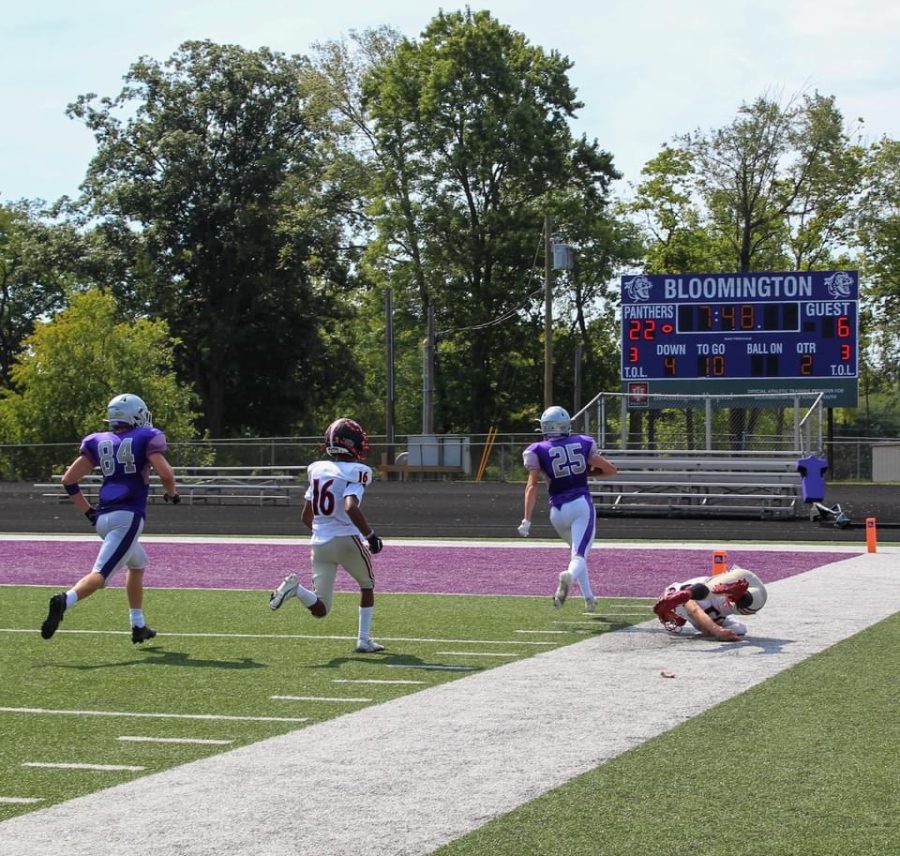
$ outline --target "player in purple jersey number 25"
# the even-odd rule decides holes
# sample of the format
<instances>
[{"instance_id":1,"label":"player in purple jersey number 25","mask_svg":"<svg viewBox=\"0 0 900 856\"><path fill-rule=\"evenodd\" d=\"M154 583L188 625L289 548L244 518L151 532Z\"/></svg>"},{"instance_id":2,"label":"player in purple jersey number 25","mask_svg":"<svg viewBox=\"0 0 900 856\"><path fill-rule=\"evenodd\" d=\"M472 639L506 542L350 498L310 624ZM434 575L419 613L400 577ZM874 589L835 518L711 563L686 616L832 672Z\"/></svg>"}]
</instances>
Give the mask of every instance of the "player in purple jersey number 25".
<instances>
[{"instance_id":1,"label":"player in purple jersey number 25","mask_svg":"<svg viewBox=\"0 0 900 856\"><path fill-rule=\"evenodd\" d=\"M47 616L40 629L44 640L53 636L68 609L106 585L109 578L122 567L127 567L126 586L133 643L138 644L156 636L156 632L145 624L143 609L143 577L147 556L138 540L143 530L149 491L149 475L151 468L159 474L165 493L165 502L179 503L174 473L165 456L167 445L164 433L152 425L151 415L142 399L134 394L123 394L112 398L107 407L109 430L87 435L82 441L78 456L62 476L62 484L76 508L83 512L103 540L92 571L81 578L72 588L51 597ZM98 466L102 474L97 507L92 506L81 491L79 481Z\"/></svg>"},{"instance_id":2,"label":"player in purple jersey number 25","mask_svg":"<svg viewBox=\"0 0 900 856\"><path fill-rule=\"evenodd\" d=\"M557 533L570 547L570 560L566 569L559 574L559 582L553 599L555 607L560 608L567 598L572 583L577 582L584 598L586 612L595 612L596 601L590 585L586 559L594 541L596 526L596 513L588 485L588 477L611 476L617 472L616 466L601 454L592 437L571 434L571 419L565 408L554 406L544 411L539 420L543 440L528 446L523 455L523 461L528 474L524 498L524 516L518 528L519 535L529 536L540 480L545 479L549 488L550 521Z\"/></svg>"}]
</instances>

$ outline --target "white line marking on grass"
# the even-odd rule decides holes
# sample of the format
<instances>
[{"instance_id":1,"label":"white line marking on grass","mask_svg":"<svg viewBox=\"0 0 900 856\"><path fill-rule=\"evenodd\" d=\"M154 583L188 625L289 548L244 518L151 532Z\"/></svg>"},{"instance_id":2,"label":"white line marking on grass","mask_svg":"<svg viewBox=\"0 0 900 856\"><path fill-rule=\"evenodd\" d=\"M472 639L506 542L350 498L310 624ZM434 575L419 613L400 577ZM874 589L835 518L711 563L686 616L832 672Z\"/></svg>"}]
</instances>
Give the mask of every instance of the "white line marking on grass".
<instances>
[{"instance_id":1,"label":"white line marking on grass","mask_svg":"<svg viewBox=\"0 0 900 856\"><path fill-rule=\"evenodd\" d=\"M557 630L535 630L520 629L513 631L516 633L525 634L558 635L564 635L569 631ZM547 645L552 643L543 643Z\"/></svg>"},{"instance_id":2,"label":"white line marking on grass","mask_svg":"<svg viewBox=\"0 0 900 856\"><path fill-rule=\"evenodd\" d=\"M144 766L132 765L108 765L104 764L70 763L30 762L24 762L19 766L36 768L59 769L84 770L99 771L142 771L146 769Z\"/></svg>"},{"instance_id":3,"label":"white line marking on grass","mask_svg":"<svg viewBox=\"0 0 900 856\"><path fill-rule=\"evenodd\" d=\"M333 679L332 682L342 684L371 684L394 685L423 685L427 683L426 681L416 680L393 680L371 679Z\"/></svg>"},{"instance_id":4,"label":"white line marking on grass","mask_svg":"<svg viewBox=\"0 0 900 856\"><path fill-rule=\"evenodd\" d=\"M156 637L157 643L165 638L207 638L291 640L356 641L356 636L285 634L221 633L195 633L161 632ZM492 640L454 639L422 637L380 637L383 641L396 642L455 644L464 643L487 645L519 645L542 646L552 645L554 643L513 640ZM127 631L95 630L58 630L56 634L113 635L120 636L129 635ZM20 633L32 635L36 632L33 628L0 628L0 633ZM537 631L514 631L520 633Z\"/></svg>"},{"instance_id":5,"label":"white line marking on grass","mask_svg":"<svg viewBox=\"0 0 900 856\"><path fill-rule=\"evenodd\" d=\"M29 798L7 797L0 796L0 804L19 805L25 805L34 804L43 801L43 798Z\"/></svg>"},{"instance_id":6,"label":"white line marking on grass","mask_svg":"<svg viewBox=\"0 0 900 856\"><path fill-rule=\"evenodd\" d=\"M479 667L469 666L439 665L429 665L423 664L419 665L413 664L406 665L402 664L385 664L387 668L395 668L443 671L474 671Z\"/></svg>"},{"instance_id":7,"label":"white line marking on grass","mask_svg":"<svg viewBox=\"0 0 900 856\"><path fill-rule=\"evenodd\" d=\"M269 698L273 700L296 701L321 702L332 702L341 703L345 702L352 703L368 703L372 702L372 698L350 697L326 697L304 696L282 695L273 695Z\"/></svg>"},{"instance_id":8,"label":"white line marking on grass","mask_svg":"<svg viewBox=\"0 0 900 856\"><path fill-rule=\"evenodd\" d=\"M307 717L293 718L285 717L247 716L201 714L184 714L145 712L102 711L94 710L81 710L30 708L0 707L0 712L45 715L98 716L109 717L182 719L212 721L239 721L296 723L309 721Z\"/></svg>"},{"instance_id":9,"label":"white line marking on grass","mask_svg":"<svg viewBox=\"0 0 900 856\"><path fill-rule=\"evenodd\" d=\"M189 738L169 738L137 736L119 736L117 740L126 742L151 743L178 744L217 745L230 745L235 741L228 739L211 739Z\"/></svg>"},{"instance_id":10,"label":"white line marking on grass","mask_svg":"<svg viewBox=\"0 0 900 856\"><path fill-rule=\"evenodd\" d=\"M517 657L520 655L515 652L480 652L458 651L436 651L435 656L454 656L477 657Z\"/></svg>"}]
</instances>

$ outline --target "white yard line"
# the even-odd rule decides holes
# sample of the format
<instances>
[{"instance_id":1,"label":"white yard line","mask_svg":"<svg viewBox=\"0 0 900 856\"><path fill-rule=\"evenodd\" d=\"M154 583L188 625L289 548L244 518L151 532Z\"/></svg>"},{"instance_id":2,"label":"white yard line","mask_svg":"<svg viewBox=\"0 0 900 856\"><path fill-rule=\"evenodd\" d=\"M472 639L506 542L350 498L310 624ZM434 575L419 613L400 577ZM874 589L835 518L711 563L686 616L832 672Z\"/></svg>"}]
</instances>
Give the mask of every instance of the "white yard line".
<instances>
[{"instance_id":1,"label":"white yard line","mask_svg":"<svg viewBox=\"0 0 900 856\"><path fill-rule=\"evenodd\" d=\"M280 736L142 778L0 823L4 856L44 856L65 839L67 856L118 856L139 841L152 842L153 856L206 856L223 852L252 856L381 856L398 853L421 856L812 656L900 609L900 576L891 557L867 553L771 584L766 609L748 620L753 636L742 644L670 637L654 622L606 634L433 687ZM665 703L660 703L663 671L676 677L665 682ZM285 812L304 819L301 826L284 822Z\"/></svg>"},{"instance_id":2,"label":"white yard line","mask_svg":"<svg viewBox=\"0 0 900 856\"><path fill-rule=\"evenodd\" d=\"M142 736L119 736L116 740L125 742L144 743L178 744L197 745L230 745L235 741L228 739L177 738L173 737L169 738Z\"/></svg>"},{"instance_id":3,"label":"white yard line","mask_svg":"<svg viewBox=\"0 0 900 856\"><path fill-rule=\"evenodd\" d=\"M139 772L147 769L143 766L135 765L122 765L56 762L23 762L20 766L25 767L64 770L114 771L122 771Z\"/></svg>"},{"instance_id":4,"label":"white yard line","mask_svg":"<svg viewBox=\"0 0 900 856\"><path fill-rule=\"evenodd\" d=\"M332 697L310 696L280 695L272 695L268 698L272 700L295 701L338 703L371 703L374 699L359 697Z\"/></svg>"},{"instance_id":5,"label":"white yard line","mask_svg":"<svg viewBox=\"0 0 900 856\"><path fill-rule=\"evenodd\" d=\"M156 638L158 643L162 638L215 638L238 639L246 638L279 640L332 641L356 641L356 636L327 635L321 634L226 633L160 632ZM399 637L378 637L386 642L407 642L427 644L468 644L548 647L557 644L552 642L540 642L516 640L475 640L467 638ZM89 635L129 635L128 631L120 631L97 629L67 630L59 629L56 634ZM35 635L35 629L31 628L0 628L0 633ZM515 633L540 632L544 631L534 631L516 630ZM565 634L566 631L546 631L547 632Z\"/></svg>"},{"instance_id":6,"label":"white yard line","mask_svg":"<svg viewBox=\"0 0 900 856\"><path fill-rule=\"evenodd\" d=\"M15 707L0 707L0 712L29 715L59 715L79 717L91 716L102 717L167 719L179 719L213 721L281 722L294 723L302 723L308 721L308 717L237 716L212 714L181 714L161 712L137 712L78 709L66 709Z\"/></svg>"}]
</instances>

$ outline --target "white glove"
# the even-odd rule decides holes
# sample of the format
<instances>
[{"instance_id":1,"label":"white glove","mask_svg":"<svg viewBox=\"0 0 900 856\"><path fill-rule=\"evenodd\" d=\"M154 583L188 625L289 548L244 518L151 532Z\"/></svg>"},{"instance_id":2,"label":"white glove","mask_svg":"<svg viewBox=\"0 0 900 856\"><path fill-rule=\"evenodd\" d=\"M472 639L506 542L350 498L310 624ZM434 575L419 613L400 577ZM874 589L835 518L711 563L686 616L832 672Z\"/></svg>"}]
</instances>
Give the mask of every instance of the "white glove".
<instances>
[{"instance_id":1,"label":"white glove","mask_svg":"<svg viewBox=\"0 0 900 856\"><path fill-rule=\"evenodd\" d=\"M529 533L530 533L531 521L523 519L517 530L519 535L523 537L528 537Z\"/></svg>"}]
</instances>

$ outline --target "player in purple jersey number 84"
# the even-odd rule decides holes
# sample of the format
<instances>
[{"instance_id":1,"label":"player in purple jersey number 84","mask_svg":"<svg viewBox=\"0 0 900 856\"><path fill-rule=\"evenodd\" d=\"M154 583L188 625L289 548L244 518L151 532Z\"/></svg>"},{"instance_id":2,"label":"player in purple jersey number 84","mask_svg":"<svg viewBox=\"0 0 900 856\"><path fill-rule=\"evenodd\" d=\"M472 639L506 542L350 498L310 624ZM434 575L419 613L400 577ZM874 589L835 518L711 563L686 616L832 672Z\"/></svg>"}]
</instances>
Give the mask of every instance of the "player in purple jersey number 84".
<instances>
[{"instance_id":1,"label":"player in purple jersey number 84","mask_svg":"<svg viewBox=\"0 0 900 856\"><path fill-rule=\"evenodd\" d=\"M149 490L149 473L152 468L159 476L165 492L164 501L175 504L179 502L174 473L165 456L167 445L164 433L153 426L149 410L141 397L130 393L115 396L106 407L109 430L93 433L83 438L78 456L62 476L62 483L73 504L82 512L103 540L93 570L81 578L70 590L53 595L50 599L48 614L41 628L41 636L47 640L54 635L66 612L77 603L105 586L109 578L123 567L127 568L125 585L128 601L133 643L139 644L156 636L156 632L145 624L143 612L143 577L147 556L139 541L143 529ZM79 481L98 467L103 475L96 506L92 506L81 491Z\"/></svg>"}]
</instances>

